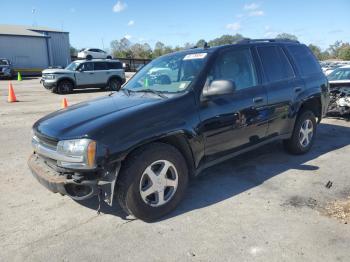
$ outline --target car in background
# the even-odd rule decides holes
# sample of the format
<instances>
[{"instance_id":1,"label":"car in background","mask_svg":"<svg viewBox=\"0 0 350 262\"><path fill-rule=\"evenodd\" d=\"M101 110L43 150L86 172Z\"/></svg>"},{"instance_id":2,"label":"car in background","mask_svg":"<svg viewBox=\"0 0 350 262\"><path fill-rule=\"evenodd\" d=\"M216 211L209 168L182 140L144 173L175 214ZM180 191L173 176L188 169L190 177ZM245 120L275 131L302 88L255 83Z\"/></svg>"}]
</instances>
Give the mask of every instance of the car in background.
<instances>
[{"instance_id":1,"label":"car in background","mask_svg":"<svg viewBox=\"0 0 350 262\"><path fill-rule=\"evenodd\" d=\"M125 72L120 61L116 60L92 59L94 60L78 60L73 62L64 69L57 68L51 69L45 69L42 73L42 77L41 82L46 89L50 90L54 93L62 94L71 92L77 88L96 88L109 89L113 91L119 91L121 87L125 82Z\"/></svg>"},{"instance_id":2,"label":"car in background","mask_svg":"<svg viewBox=\"0 0 350 262\"><path fill-rule=\"evenodd\" d=\"M96 59L112 59L112 55L109 54L103 50L95 48L84 48L86 49L82 49L79 53L78 51L77 57L81 59L89 59L87 60Z\"/></svg>"},{"instance_id":3,"label":"car in background","mask_svg":"<svg viewBox=\"0 0 350 262\"><path fill-rule=\"evenodd\" d=\"M328 115L341 115L341 116L350 114L350 65L346 65L348 66L343 66L336 69L331 73L327 76L329 81L330 89L330 103L328 109Z\"/></svg>"},{"instance_id":4,"label":"car in background","mask_svg":"<svg viewBox=\"0 0 350 262\"><path fill-rule=\"evenodd\" d=\"M0 78L10 78L10 79L14 77L15 75L15 73L12 64L10 60L5 58L0 58Z\"/></svg>"}]
</instances>

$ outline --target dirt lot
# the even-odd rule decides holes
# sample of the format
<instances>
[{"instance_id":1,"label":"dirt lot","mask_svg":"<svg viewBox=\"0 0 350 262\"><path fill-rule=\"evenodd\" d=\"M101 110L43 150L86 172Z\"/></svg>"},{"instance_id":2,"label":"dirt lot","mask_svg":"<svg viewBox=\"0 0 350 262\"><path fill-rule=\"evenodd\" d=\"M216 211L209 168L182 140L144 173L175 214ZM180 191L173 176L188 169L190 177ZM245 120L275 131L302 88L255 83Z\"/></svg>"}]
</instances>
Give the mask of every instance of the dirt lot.
<instances>
[{"instance_id":1,"label":"dirt lot","mask_svg":"<svg viewBox=\"0 0 350 262\"><path fill-rule=\"evenodd\" d=\"M0 194L0 261L210 261L350 261L350 223L349 219L350 173L350 122L334 119L326 119L320 124L314 148L309 154L302 156L290 156L284 152L280 143L272 144L209 169L190 186L186 197L178 209L160 222L149 224L126 217L118 207L110 208L103 205L101 216L96 213L97 199L81 203L48 191L32 177L25 162L31 151L30 141L32 124L41 117L60 108L62 96L52 94L41 87L38 78L13 83L19 103L8 104L6 100L7 92L7 81L0 81L0 176L2 180ZM104 92L81 91L67 96L70 105L81 101L108 94ZM330 180L333 185L329 188L324 187Z\"/></svg>"}]
</instances>

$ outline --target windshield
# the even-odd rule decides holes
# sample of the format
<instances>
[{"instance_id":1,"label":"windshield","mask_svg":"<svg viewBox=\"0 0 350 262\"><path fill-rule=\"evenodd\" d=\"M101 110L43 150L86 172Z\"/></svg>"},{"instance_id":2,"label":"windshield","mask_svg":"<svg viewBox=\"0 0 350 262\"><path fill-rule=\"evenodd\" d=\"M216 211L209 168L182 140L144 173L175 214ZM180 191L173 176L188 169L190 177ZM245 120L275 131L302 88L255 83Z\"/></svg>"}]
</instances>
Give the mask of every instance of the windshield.
<instances>
[{"instance_id":1,"label":"windshield","mask_svg":"<svg viewBox=\"0 0 350 262\"><path fill-rule=\"evenodd\" d=\"M77 67L78 67L80 63L76 62L72 62L72 63L68 65L65 69L68 70L75 71Z\"/></svg>"},{"instance_id":2,"label":"windshield","mask_svg":"<svg viewBox=\"0 0 350 262\"><path fill-rule=\"evenodd\" d=\"M9 64L7 60L5 59L0 59L0 65L8 65Z\"/></svg>"},{"instance_id":3,"label":"windshield","mask_svg":"<svg viewBox=\"0 0 350 262\"><path fill-rule=\"evenodd\" d=\"M192 54L176 53L175 54L164 56L154 60L145 66L128 82L124 88L133 91L153 91L169 93L177 93L185 90L200 72L207 59L207 53L194 53Z\"/></svg>"},{"instance_id":4,"label":"windshield","mask_svg":"<svg viewBox=\"0 0 350 262\"><path fill-rule=\"evenodd\" d=\"M331 80L350 80L350 68L339 68L335 70L330 74L329 73L328 79Z\"/></svg>"}]
</instances>

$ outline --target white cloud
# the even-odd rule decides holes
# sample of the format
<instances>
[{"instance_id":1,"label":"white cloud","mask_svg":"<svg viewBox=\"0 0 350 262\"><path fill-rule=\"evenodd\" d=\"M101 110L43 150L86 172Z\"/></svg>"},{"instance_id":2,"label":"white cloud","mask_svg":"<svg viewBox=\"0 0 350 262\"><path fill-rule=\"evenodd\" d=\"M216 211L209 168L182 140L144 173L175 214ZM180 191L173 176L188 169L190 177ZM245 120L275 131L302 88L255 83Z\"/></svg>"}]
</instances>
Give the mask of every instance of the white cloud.
<instances>
[{"instance_id":1,"label":"white cloud","mask_svg":"<svg viewBox=\"0 0 350 262\"><path fill-rule=\"evenodd\" d=\"M135 23L135 21L134 20L130 20L127 25L129 26L133 26Z\"/></svg>"},{"instance_id":2,"label":"white cloud","mask_svg":"<svg viewBox=\"0 0 350 262\"><path fill-rule=\"evenodd\" d=\"M128 40L132 38L132 36L128 34L127 34L123 37L127 39L128 39Z\"/></svg>"},{"instance_id":3,"label":"white cloud","mask_svg":"<svg viewBox=\"0 0 350 262\"><path fill-rule=\"evenodd\" d=\"M257 4L253 2L254 3L246 4L244 6L244 10L255 10L259 8L259 4Z\"/></svg>"},{"instance_id":4,"label":"white cloud","mask_svg":"<svg viewBox=\"0 0 350 262\"><path fill-rule=\"evenodd\" d=\"M235 23L228 24L227 23L226 28L234 31L238 31L241 27L241 24L239 22L235 22Z\"/></svg>"},{"instance_id":5,"label":"white cloud","mask_svg":"<svg viewBox=\"0 0 350 262\"><path fill-rule=\"evenodd\" d=\"M113 7L113 12L119 13L120 12L121 12L127 8L127 4L123 3L123 2L118 0L117 2Z\"/></svg>"},{"instance_id":6,"label":"white cloud","mask_svg":"<svg viewBox=\"0 0 350 262\"><path fill-rule=\"evenodd\" d=\"M257 11L253 11L249 13L249 16L263 16L264 15L264 11L260 10L255 10Z\"/></svg>"}]
</instances>

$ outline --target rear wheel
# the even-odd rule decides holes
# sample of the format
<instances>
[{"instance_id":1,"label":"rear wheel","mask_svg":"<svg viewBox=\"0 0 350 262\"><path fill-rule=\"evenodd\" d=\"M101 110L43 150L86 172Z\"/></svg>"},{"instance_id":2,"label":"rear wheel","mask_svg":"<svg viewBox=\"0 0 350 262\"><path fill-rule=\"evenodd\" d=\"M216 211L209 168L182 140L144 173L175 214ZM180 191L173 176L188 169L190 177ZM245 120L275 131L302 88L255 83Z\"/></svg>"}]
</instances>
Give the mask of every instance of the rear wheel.
<instances>
[{"instance_id":1,"label":"rear wheel","mask_svg":"<svg viewBox=\"0 0 350 262\"><path fill-rule=\"evenodd\" d=\"M293 154L303 154L309 151L313 144L315 138L316 130L316 119L314 113L311 111L303 111L298 117L296 121L292 136L289 140L284 140L284 145L287 151Z\"/></svg>"},{"instance_id":2,"label":"rear wheel","mask_svg":"<svg viewBox=\"0 0 350 262\"><path fill-rule=\"evenodd\" d=\"M120 80L116 78L113 78L109 80L108 84L108 88L112 91L119 91L122 85L121 81Z\"/></svg>"},{"instance_id":3,"label":"rear wheel","mask_svg":"<svg viewBox=\"0 0 350 262\"><path fill-rule=\"evenodd\" d=\"M112 57L111 56L107 56L107 59L112 59Z\"/></svg>"},{"instance_id":4,"label":"rear wheel","mask_svg":"<svg viewBox=\"0 0 350 262\"><path fill-rule=\"evenodd\" d=\"M179 203L183 197L188 184L188 170L185 160L180 152L172 146L162 143L152 143L132 153L127 159L121 171L117 184L116 192L120 206L129 214L145 221L153 221L165 215L174 209Z\"/></svg>"},{"instance_id":5,"label":"rear wheel","mask_svg":"<svg viewBox=\"0 0 350 262\"><path fill-rule=\"evenodd\" d=\"M71 93L73 90L74 86L72 82L68 80L63 80L59 82L55 90L53 90L57 92L56 93L60 94L64 94Z\"/></svg>"}]
</instances>

